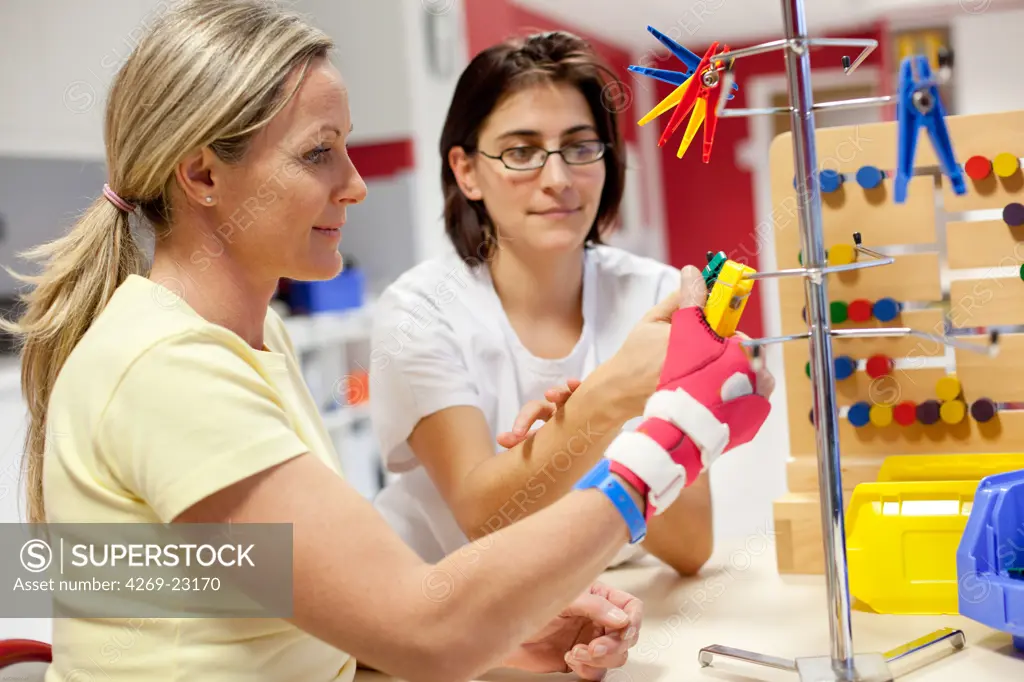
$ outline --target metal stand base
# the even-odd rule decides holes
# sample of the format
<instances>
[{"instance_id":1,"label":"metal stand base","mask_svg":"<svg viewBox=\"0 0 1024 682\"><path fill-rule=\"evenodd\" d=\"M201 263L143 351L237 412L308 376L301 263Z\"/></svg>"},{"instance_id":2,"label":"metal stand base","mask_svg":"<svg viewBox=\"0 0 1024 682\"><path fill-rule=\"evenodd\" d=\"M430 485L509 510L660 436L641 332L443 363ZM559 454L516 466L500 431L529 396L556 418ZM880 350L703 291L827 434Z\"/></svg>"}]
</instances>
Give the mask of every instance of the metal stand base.
<instances>
[{"instance_id":1,"label":"metal stand base","mask_svg":"<svg viewBox=\"0 0 1024 682\"><path fill-rule=\"evenodd\" d=\"M844 669L828 656L799 658L794 660L781 658L719 645L706 646L698 653L701 667L709 667L716 656L738 660L762 666L798 673L800 682L893 682L895 678L888 668L890 663L948 640L954 650L960 650L966 645L963 631L950 628L944 628L882 654L858 654L853 657L850 667Z\"/></svg>"}]
</instances>

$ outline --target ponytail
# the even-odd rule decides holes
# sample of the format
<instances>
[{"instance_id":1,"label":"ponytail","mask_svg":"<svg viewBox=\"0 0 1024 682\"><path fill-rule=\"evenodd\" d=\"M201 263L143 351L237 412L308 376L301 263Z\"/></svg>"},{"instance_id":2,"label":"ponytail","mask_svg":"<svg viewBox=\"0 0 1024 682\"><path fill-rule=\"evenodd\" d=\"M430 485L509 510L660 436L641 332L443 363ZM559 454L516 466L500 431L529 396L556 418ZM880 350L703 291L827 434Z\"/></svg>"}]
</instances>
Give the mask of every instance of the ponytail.
<instances>
[{"instance_id":1,"label":"ponytail","mask_svg":"<svg viewBox=\"0 0 1024 682\"><path fill-rule=\"evenodd\" d=\"M20 297L25 309L17 322L0 320L0 326L15 336L21 356L21 379L23 395L29 409L29 422L25 441L23 468L26 482L29 522L40 523L46 521L43 494L43 455L46 444L48 403L57 377L68 357L110 299L116 289L130 274L144 274L146 262L143 252L132 235L129 215L101 196L85 212L65 236L33 248L21 254L24 258L43 263L42 272L29 276L7 271L17 279L34 287Z\"/></svg>"},{"instance_id":2,"label":"ponytail","mask_svg":"<svg viewBox=\"0 0 1024 682\"><path fill-rule=\"evenodd\" d=\"M23 456L30 522L45 522L43 472L47 435L47 412L54 385L70 354L129 274L148 275L150 266L132 231L132 215L139 218L138 228L158 242L171 236L176 169L182 159L199 148L208 148L227 164L242 159L254 135L285 107L297 88L286 89L291 74L318 57L326 57L333 44L330 38L272 0L184 0L157 17L114 77L106 105L104 137L109 184L64 237L31 249L22 256L42 264L41 272L33 276L11 275L32 287L21 298L24 308L18 321L0 320L0 328L14 335L22 357L21 384L30 415Z\"/></svg>"}]
</instances>

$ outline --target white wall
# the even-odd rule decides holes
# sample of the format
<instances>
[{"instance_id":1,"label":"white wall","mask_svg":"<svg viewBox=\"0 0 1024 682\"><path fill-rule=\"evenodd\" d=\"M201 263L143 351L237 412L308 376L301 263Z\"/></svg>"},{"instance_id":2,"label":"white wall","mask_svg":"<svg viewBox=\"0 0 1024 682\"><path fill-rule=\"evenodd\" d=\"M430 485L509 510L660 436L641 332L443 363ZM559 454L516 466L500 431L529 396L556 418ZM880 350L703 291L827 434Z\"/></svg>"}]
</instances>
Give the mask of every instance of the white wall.
<instances>
[{"instance_id":1,"label":"white wall","mask_svg":"<svg viewBox=\"0 0 1024 682\"><path fill-rule=\"evenodd\" d=\"M415 227L414 237L417 251L421 259L432 258L451 249L443 228L443 198L440 178L442 163L439 152L439 141L449 105L459 76L469 61L462 0L424 0L417 2L402 0L406 9L401 27L404 31L406 70L411 79L406 106L414 111L411 123L416 168L414 197Z\"/></svg>"},{"instance_id":2,"label":"white wall","mask_svg":"<svg viewBox=\"0 0 1024 682\"><path fill-rule=\"evenodd\" d=\"M0 112L0 154L103 159L103 138L103 114L106 92L115 74L155 16L175 4L175 0L5 0L0 6L0 92L6 93ZM409 137L412 127L408 71L401 31L402 15L421 3L402 0L375 0L371 2L348 2L340 0L295 0L292 5L337 41L336 60L350 89L355 130L352 139L356 144Z\"/></svg>"},{"instance_id":3,"label":"white wall","mask_svg":"<svg viewBox=\"0 0 1024 682\"><path fill-rule=\"evenodd\" d=\"M1024 30L1024 9L1009 11L958 14L951 22L951 40L954 51L956 76L956 111L963 114L988 113L1009 110L1024 109L1024 70L1019 69L1021 35Z\"/></svg>"}]
</instances>

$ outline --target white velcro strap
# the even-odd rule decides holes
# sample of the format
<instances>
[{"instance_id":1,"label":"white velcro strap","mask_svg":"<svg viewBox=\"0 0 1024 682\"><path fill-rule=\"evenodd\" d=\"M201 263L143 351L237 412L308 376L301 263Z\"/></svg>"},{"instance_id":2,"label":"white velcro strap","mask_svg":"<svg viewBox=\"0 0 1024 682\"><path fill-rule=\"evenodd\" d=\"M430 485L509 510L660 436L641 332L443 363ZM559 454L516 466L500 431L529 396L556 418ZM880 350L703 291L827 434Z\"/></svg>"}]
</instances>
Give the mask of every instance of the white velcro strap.
<instances>
[{"instance_id":1,"label":"white velcro strap","mask_svg":"<svg viewBox=\"0 0 1024 682\"><path fill-rule=\"evenodd\" d=\"M712 460L720 455L728 445L730 434L729 426L719 421L709 409L681 388L658 391L649 398L645 406L644 417L661 419L671 423L684 432L695 442L702 454L702 461L705 467L709 466Z\"/></svg>"},{"instance_id":2,"label":"white velcro strap","mask_svg":"<svg viewBox=\"0 0 1024 682\"><path fill-rule=\"evenodd\" d=\"M685 469L674 461L669 454L655 441L644 433L635 431L624 431L617 435L605 451L605 458L618 462L638 476L650 489L648 497L651 506L659 513L670 505L685 486L687 477Z\"/></svg>"}]
</instances>

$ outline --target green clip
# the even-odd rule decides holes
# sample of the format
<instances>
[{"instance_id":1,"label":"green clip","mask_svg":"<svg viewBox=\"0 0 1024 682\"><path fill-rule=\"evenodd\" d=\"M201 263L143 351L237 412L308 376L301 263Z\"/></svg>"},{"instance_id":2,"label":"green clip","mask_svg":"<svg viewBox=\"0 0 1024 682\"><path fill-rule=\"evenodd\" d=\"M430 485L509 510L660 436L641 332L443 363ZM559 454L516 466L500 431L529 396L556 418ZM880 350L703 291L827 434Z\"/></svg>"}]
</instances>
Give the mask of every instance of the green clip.
<instances>
[{"instance_id":1,"label":"green clip","mask_svg":"<svg viewBox=\"0 0 1024 682\"><path fill-rule=\"evenodd\" d=\"M714 286L721 271L728 258L724 252L719 252L715 254L708 252L708 265L702 270L702 275L709 293Z\"/></svg>"}]
</instances>

